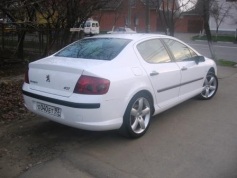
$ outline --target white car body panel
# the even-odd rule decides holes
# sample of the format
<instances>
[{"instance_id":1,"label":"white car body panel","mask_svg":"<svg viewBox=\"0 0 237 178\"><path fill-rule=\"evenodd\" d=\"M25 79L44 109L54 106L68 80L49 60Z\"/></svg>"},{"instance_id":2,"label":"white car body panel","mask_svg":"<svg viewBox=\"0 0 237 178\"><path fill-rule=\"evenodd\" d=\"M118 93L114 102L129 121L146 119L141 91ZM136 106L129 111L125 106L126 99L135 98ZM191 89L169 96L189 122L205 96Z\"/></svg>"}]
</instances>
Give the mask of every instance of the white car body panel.
<instances>
[{"instance_id":1,"label":"white car body panel","mask_svg":"<svg viewBox=\"0 0 237 178\"><path fill-rule=\"evenodd\" d=\"M141 59L142 65L145 69L149 78L150 81L153 87L154 93L156 93L156 100L159 107L163 107L170 103L174 102L178 99L180 87L177 87L172 89L166 90L168 88L175 85L179 85L181 80L181 77L180 70L176 63L172 63L154 64L150 64ZM154 72L158 73L157 75L151 76Z\"/></svg>"},{"instance_id":2,"label":"white car body panel","mask_svg":"<svg viewBox=\"0 0 237 178\"><path fill-rule=\"evenodd\" d=\"M42 116L57 122L70 126L82 129L99 131L102 130L108 130L119 129L123 122L123 116L129 102L134 95L141 91L145 91L149 92L153 99L154 110L154 114L159 113L202 92L202 85L205 77L209 69L212 68L216 71L215 63L210 59L206 58L205 62L197 64L193 62L171 63L158 64L152 65L145 62L141 57L136 49L136 45L142 40L149 38L161 38L166 37L161 35L147 35L137 34L117 35L114 34L110 35L102 35L93 38L124 38L133 40L111 61L86 59L82 59L59 57L53 55L29 64L29 84L24 83L23 88L23 93L26 107L31 111ZM86 75L108 79L111 83L108 92L103 95L89 95L72 93L77 81L81 75ZM62 109L60 117L46 114L37 110L37 102ZM201 79L196 82L186 85L185 82L191 81L196 79ZM160 75L149 76L155 69ZM182 71L181 69L185 66L189 70ZM169 90L169 86L179 86ZM47 82L48 74L50 77L51 82Z\"/></svg>"},{"instance_id":3,"label":"white car body panel","mask_svg":"<svg viewBox=\"0 0 237 178\"><path fill-rule=\"evenodd\" d=\"M208 70L201 62L198 66L195 62L196 61L186 61L184 62L177 62L177 65L180 67L181 71L181 86L179 94L181 96L185 94L193 91L196 89L200 88L204 82L205 76L207 74Z\"/></svg>"},{"instance_id":4,"label":"white car body panel","mask_svg":"<svg viewBox=\"0 0 237 178\"><path fill-rule=\"evenodd\" d=\"M73 60L69 58L55 57L51 56L35 62L29 64L30 87L31 89L58 95L68 97L72 94L75 86L75 84L83 72L84 68L93 68L93 66L103 65L102 64L107 61L103 61L85 60L83 62L79 60ZM68 80L68 75L70 75L70 80Z\"/></svg>"}]
</instances>

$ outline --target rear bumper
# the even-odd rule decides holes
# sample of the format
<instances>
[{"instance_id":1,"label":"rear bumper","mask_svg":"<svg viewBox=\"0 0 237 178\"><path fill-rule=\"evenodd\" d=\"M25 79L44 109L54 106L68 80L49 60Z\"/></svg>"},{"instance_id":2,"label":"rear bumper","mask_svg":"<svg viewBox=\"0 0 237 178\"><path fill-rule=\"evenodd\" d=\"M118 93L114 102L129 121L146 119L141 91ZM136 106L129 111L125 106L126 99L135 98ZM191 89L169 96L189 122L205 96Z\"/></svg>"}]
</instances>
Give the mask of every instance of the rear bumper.
<instances>
[{"instance_id":1,"label":"rear bumper","mask_svg":"<svg viewBox=\"0 0 237 178\"><path fill-rule=\"evenodd\" d=\"M93 104L87 103L77 103L65 101L57 99L47 97L43 96L28 92L23 90L23 92L22 90L23 95L28 96L35 99L41 100L52 103L64 106L75 108L80 108L91 109L95 109L100 108L100 104L98 103L91 103Z\"/></svg>"},{"instance_id":2,"label":"rear bumper","mask_svg":"<svg viewBox=\"0 0 237 178\"><path fill-rule=\"evenodd\" d=\"M62 124L81 129L95 131L115 130L120 128L122 124L123 120L123 114L119 114L118 110L118 106L111 101L107 101L100 103L94 102L96 103L78 103L66 101L58 98L52 98L38 94L27 91L26 92L23 87L23 95L25 103L26 108L35 114L40 115L51 120ZM37 103L42 103L51 106L56 107L61 109L61 116L59 117L52 115L48 114L37 109Z\"/></svg>"}]
</instances>

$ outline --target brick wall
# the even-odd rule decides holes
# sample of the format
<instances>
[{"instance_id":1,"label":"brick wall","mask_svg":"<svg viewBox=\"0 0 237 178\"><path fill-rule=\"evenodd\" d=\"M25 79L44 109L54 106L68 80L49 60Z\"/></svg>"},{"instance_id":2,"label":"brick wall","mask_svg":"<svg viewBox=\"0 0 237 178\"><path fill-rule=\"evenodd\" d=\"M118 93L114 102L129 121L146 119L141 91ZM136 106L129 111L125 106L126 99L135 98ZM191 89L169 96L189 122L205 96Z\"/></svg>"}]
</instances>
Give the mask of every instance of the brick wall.
<instances>
[{"instance_id":1,"label":"brick wall","mask_svg":"<svg viewBox=\"0 0 237 178\"><path fill-rule=\"evenodd\" d=\"M111 30L113 26L118 27L123 27L127 25L128 25L128 15L129 11L128 6L128 0L123 0L120 6L115 10L111 9L105 10L101 10L95 13L95 14L92 19L98 20L100 24L100 27L101 31L109 31ZM130 12L131 14L131 23L129 27L134 30L135 29L139 32L146 32L146 7L142 1L137 0L135 6L131 8ZM202 21L199 16L195 16L187 15L177 21L175 28L176 28L175 32L199 32L202 28ZM150 15L150 32L155 32L160 31L164 28L161 27L161 23L155 9L150 9L149 13Z\"/></svg>"},{"instance_id":2,"label":"brick wall","mask_svg":"<svg viewBox=\"0 0 237 178\"><path fill-rule=\"evenodd\" d=\"M103 10L96 12L96 14L92 17L100 22L101 31L109 31L111 30L113 26L118 27L128 25L128 15L129 11L128 6L128 1L123 1L120 7L116 10ZM131 14L131 22L129 27L134 30L136 28L138 32L145 32L146 30L146 6L140 1L136 1L136 6L131 8L130 12ZM151 32L153 32L157 31L157 16L155 10L150 9L150 28Z\"/></svg>"}]
</instances>

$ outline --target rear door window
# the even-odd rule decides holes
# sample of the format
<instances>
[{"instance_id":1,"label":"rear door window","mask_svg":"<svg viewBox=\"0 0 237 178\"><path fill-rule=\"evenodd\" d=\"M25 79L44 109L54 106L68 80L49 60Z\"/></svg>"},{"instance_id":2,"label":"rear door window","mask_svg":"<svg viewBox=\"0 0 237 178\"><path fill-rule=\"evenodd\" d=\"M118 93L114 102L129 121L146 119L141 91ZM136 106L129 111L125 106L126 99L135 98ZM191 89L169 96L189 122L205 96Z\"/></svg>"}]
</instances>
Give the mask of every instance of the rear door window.
<instances>
[{"instance_id":1,"label":"rear door window","mask_svg":"<svg viewBox=\"0 0 237 178\"><path fill-rule=\"evenodd\" d=\"M171 62L171 59L169 55L161 41L158 39L151 39L153 40L148 40L141 43L137 45L137 48L143 59L149 63L162 63Z\"/></svg>"}]
</instances>

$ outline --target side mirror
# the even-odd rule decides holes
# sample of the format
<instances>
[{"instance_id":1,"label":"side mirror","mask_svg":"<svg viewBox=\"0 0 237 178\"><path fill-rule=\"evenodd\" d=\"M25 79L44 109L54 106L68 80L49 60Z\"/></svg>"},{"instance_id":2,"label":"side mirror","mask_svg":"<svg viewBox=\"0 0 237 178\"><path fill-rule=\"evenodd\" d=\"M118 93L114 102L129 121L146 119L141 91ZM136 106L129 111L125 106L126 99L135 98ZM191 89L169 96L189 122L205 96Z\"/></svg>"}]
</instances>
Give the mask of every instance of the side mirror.
<instances>
[{"instance_id":1,"label":"side mirror","mask_svg":"<svg viewBox=\"0 0 237 178\"><path fill-rule=\"evenodd\" d=\"M204 56L197 56L193 57L193 58L196 64L199 64L200 62L204 62L205 60Z\"/></svg>"}]
</instances>

